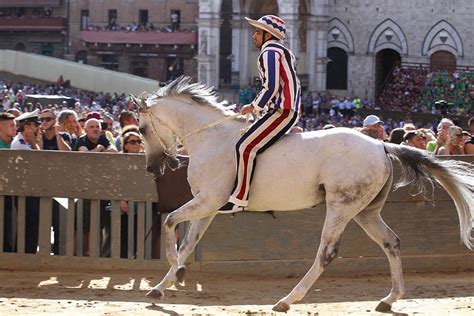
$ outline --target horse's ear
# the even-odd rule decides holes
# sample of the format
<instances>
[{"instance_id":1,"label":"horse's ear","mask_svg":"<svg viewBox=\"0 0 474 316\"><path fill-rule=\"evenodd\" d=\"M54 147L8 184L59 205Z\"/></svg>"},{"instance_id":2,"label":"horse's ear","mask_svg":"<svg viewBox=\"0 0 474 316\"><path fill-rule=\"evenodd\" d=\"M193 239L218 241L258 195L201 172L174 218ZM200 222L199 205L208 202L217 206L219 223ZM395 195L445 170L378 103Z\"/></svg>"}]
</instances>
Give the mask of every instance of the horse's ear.
<instances>
[{"instance_id":1,"label":"horse's ear","mask_svg":"<svg viewBox=\"0 0 474 316\"><path fill-rule=\"evenodd\" d=\"M130 97L132 101L140 110L140 112L146 112L147 110L148 109L144 99L139 99L132 94L130 94Z\"/></svg>"}]
</instances>

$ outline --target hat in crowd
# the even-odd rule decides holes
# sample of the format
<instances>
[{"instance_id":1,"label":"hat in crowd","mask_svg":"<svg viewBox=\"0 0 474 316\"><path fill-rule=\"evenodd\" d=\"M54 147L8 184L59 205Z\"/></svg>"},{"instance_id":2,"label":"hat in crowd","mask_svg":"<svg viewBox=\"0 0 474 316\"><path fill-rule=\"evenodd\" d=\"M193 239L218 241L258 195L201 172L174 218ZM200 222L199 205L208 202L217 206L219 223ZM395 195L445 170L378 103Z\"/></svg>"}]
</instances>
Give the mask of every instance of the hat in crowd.
<instances>
[{"instance_id":1,"label":"hat in crowd","mask_svg":"<svg viewBox=\"0 0 474 316\"><path fill-rule=\"evenodd\" d=\"M382 122L379 117L375 115L369 115L364 119L363 123L363 127L365 127L369 125L384 124L383 120Z\"/></svg>"},{"instance_id":2,"label":"hat in crowd","mask_svg":"<svg viewBox=\"0 0 474 316\"><path fill-rule=\"evenodd\" d=\"M284 40L286 37L286 25L284 21L280 18L274 15L266 15L257 20L252 19L245 17L249 24L255 27L263 30L268 32L280 40Z\"/></svg>"},{"instance_id":3,"label":"hat in crowd","mask_svg":"<svg viewBox=\"0 0 474 316\"><path fill-rule=\"evenodd\" d=\"M103 119L102 115L98 112L93 111L95 112L90 112L88 113L86 118L87 120L92 119L96 119L100 121L104 120Z\"/></svg>"},{"instance_id":4,"label":"hat in crowd","mask_svg":"<svg viewBox=\"0 0 474 316\"><path fill-rule=\"evenodd\" d=\"M20 123L26 123L30 122L37 123L41 123L40 119L39 118L40 111L41 110L37 109L31 112L26 112L17 117L16 118L15 120Z\"/></svg>"},{"instance_id":5,"label":"hat in crowd","mask_svg":"<svg viewBox=\"0 0 474 316\"><path fill-rule=\"evenodd\" d=\"M15 116L13 114L6 112L1 112L0 115L0 121L4 121L11 120L15 119Z\"/></svg>"}]
</instances>

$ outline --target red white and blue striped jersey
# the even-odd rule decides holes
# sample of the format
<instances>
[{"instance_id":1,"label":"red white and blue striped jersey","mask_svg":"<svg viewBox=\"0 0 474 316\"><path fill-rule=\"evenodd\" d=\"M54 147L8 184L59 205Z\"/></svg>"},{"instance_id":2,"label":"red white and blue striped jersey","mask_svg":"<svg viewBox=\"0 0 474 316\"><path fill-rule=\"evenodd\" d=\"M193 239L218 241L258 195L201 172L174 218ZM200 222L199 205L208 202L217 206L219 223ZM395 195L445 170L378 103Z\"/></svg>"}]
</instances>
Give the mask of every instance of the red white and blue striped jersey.
<instances>
[{"instance_id":1,"label":"red white and blue striped jersey","mask_svg":"<svg viewBox=\"0 0 474 316\"><path fill-rule=\"evenodd\" d=\"M299 80L297 76L296 67L296 59L292 52L278 41L274 40L269 40L262 45L261 52L258 58L258 66L259 72L262 82L262 89L258 94L252 104L256 109L256 105L263 110L266 104L269 108L274 108L291 109L298 113L300 109L301 95L301 88Z\"/></svg>"}]
</instances>

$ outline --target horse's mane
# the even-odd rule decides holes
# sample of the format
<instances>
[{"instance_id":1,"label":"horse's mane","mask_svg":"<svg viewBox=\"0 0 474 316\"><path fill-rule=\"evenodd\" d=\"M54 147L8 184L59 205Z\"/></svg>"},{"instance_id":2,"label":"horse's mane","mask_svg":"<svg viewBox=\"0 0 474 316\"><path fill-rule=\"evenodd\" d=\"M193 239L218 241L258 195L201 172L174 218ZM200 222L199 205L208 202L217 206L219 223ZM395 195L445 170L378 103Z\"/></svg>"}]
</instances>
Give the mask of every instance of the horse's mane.
<instances>
[{"instance_id":1,"label":"horse's mane","mask_svg":"<svg viewBox=\"0 0 474 316\"><path fill-rule=\"evenodd\" d=\"M197 103L203 105L207 105L216 110L224 113L228 115L236 113L228 113L235 108L235 105L228 105L227 101L218 102L216 93L213 88L201 83L191 83L191 77L187 76L181 76L165 86L159 89L158 91L151 95L151 98L161 98L171 96L181 96L188 97Z\"/></svg>"}]
</instances>

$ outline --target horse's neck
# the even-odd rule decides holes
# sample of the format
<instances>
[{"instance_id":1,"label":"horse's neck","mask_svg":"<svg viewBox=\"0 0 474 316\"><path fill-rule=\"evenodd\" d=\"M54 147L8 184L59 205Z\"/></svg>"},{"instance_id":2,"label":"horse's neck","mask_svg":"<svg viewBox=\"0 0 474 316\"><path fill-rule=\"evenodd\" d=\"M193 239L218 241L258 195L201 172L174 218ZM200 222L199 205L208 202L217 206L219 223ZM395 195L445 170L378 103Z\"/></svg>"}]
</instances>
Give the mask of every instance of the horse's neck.
<instances>
[{"instance_id":1,"label":"horse's neck","mask_svg":"<svg viewBox=\"0 0 474 316\"><path fill-rule=\"evenodd\" d=\"M208 150L208 147L217 146L223 149L229 146L233 148L240 134L240 129L245 128L245 123L236 119L227 119L227 115L212 108L208 108L204 105L188 105L173 108L174 113L172 115L175 119L173 128L176 135L182 139L183 144L191 155L199 150Z\"/></svg>"},{"instance_id":2,"label":"horse's neck","mask_svg":"<svg viewBox=\"0 0 474 316\"><path fill-rule=\"evenodd\" d=\"M178 103L166 105L170 108L167 112L169 113L168 121L173 125L171 127L178 137L183 137L201 131L207 130L207 129L211 130L213 125L222 121L222 123L217 125L225 124L229 124L226 119L226 114L210 107L205 105L189 104L189 102L182 103ZM234 126L240 124L236 120L235 123L230 125ZM234 121L233 119L228 121Z\"/></svg>"}]
</instances>

